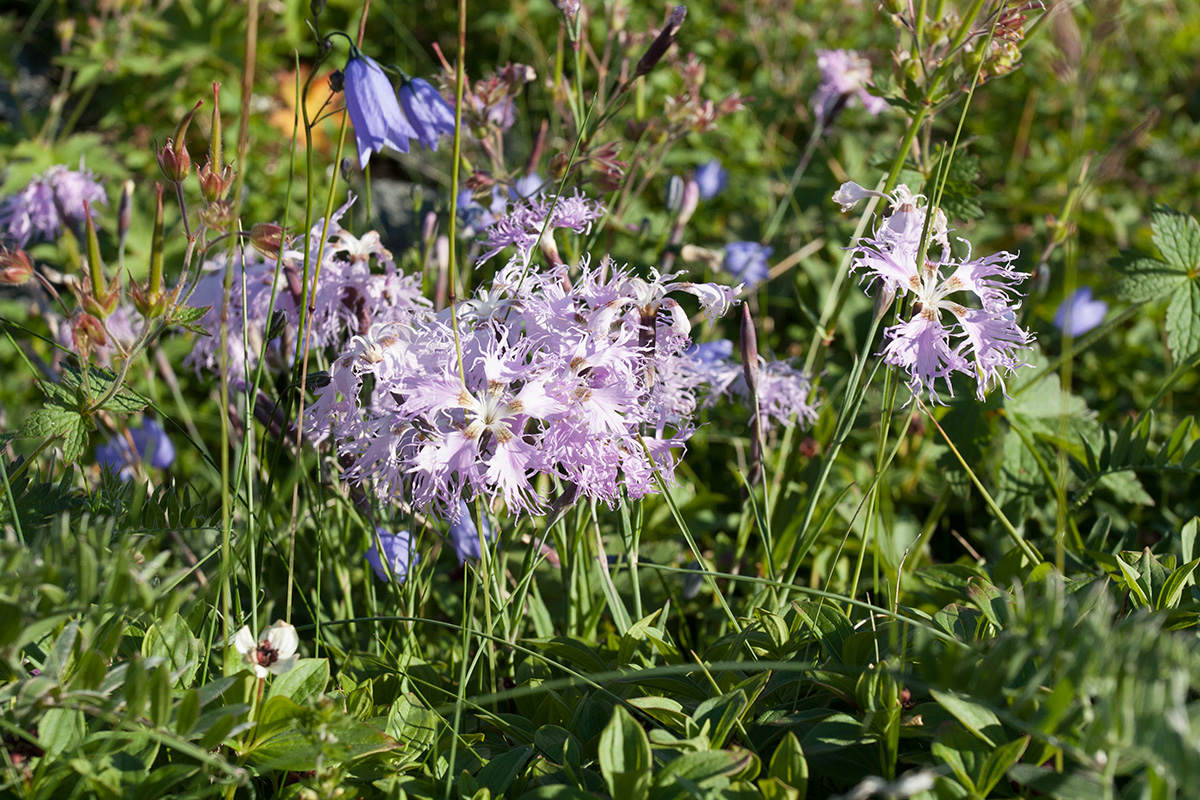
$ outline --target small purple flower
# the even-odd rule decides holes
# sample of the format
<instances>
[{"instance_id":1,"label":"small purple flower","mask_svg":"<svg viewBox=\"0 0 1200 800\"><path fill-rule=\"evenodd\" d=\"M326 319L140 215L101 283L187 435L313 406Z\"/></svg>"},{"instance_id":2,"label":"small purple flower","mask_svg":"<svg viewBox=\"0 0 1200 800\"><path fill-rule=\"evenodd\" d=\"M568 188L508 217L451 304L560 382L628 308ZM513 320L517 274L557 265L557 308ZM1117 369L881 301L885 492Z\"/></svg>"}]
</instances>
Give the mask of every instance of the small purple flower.
<instances>
[{"instance_id":1,"label":"small purple flower","mask_svg":"<svg viewBox=\"0 0 1200 800\"><path fill-rule=\"evenodd\" d=\"M420 561L420 555L415 553L410 532L404 529L393 535L381 528L377 528L372 544L364 556L378 577L385 582L393 579L398 583L403 583L406 579L409 569Z\"/></svg>"},{"instance_id":2,"label":"small purple flower","mask_svg":"<svg viewBox=\"0 0 1200 800\"><path fill-rule=\"evenodd\" d=\"M96 459L101 468L126 480L132 479L139 465L147 465L156 469L166 469L174 462L175 450L172 443L160 424L156 420L147 419L141 427L120 433L108 442L97 447Z\"/></svg>"},{"instance_id":3,"label":"small purple flower","mask_svg":"<svg viewBox=\"0 0 1200 800\"><path fill-rule=\"evenodd\" d=\"M1093 300L1092 288L1084 286L1078 289L1071 295L1063 300L1056 312L1053 325L1065 334L1075 338L1081 336L1102 323L1108 308L1107 303L1101 300Z\"/></svg>"},{"instance_id":4,"label":"small purple flower","mask_svg":"<svg viewBox=\"0 0 1200 800\"><path fill-rule=\"evenodd\" d=\"M481 559L481 553L479 532L472 517L468 504L464 501L460 501L460 508L459 519L450 523L448 534L461 565L468 559ZM491 529L487 518L483 516L482 520L484 540L489 542L493 539Z\"/></svg>"},{"instance_id":5,"label":"small purple flower","mask_svg":"<svg viewBox=\"0 0 1200 800\"><path fill-rule=\"evenodd\" d=\"M64 223L78 232L85 217L84 202L93 205L106 202L106 195L103 188L87 170L73 171L57 164L36 177L17 194L0 201L0 228L7 228L7 236L22 248L33 239L52 241L57 238Z\"/></svg>"},{"instance_id":6,"label":"small purple flower","mask_svg":"<svg viewBox=\"0 0 1200 800\"><path fill-rule=\"evenodd\" d=\"M392 85L381 67L367 55L357 55L350 58L344 70L346 107L354 127L361 168L365 168L373 152L380 151L385 145L403 153L409 152L409 139L418 138L418 133L404 116Z\"/></svg>"},{"instance_id":7,"label":"small purple flower","mask_svg":"<svg viewBox=\"0 0 1200 800\"><path fill-rule=\"evenodd\" d=\"M773 248L754 242L734 242L726 245L723 266L725 270L750 288L767 279L769 272L768 257L772 254Z\"/></svg>"},{"instance_id":8,"label":"small purple flower","mask_svg":"<svg viewBox=\"0 0 1200 800\"><path fill-rule=\"evenodd\" d=\"M869 62L853 50L818 50L818 66L821 72L821 83L811 99L814 112L821 121L828 122L843 99L857 99L870 115L877 115L888 107L886 100L870 94L867 89L871 81L871 68Z\"/></svg>"},{"instance_id":9,"label":"small purple flower","mask_svg":"<svg viewBox=\"0 0 1200 800\"><path fill-rule=\"evenodd\" d=\"M706 367L715 367L723 364L731 358L733 350L733 341L726 339L720 339L708 342L693 344L686 352L697 362Z\"/></svg>"},{"instance_id":10,"label":"small purple flower","mask_svg":"<svg viewBox=\"0 0 1200 800\"><path fill-rule=\"evenodd\" d=\"M431 84L420 78L414 78L404 83L399 90L399 101L405 116L416 131L416 137L422 146L436 151L438 147L438 139L441 134L453 134L455 126L455 115L452 107Z\"/></svg>"},{"instance_id":11,"label":"small purple flower","mask_svg":"<svg viewBox=\"0 0 1200 800\"><path fill-rule=\"evenodd\" d=\"M728 173L718 159L714 159L697 168L695 175L695 180L698 185L701 199L707 200L712 198L724 190L728 183Z\"/></svg>"},{"instance_id":12,"label":"small purple flower","mask_svg":"<svg viewBox=\"0 0 1200 800\"><path fill-rule=\"evenodd\" d=\"M510 190L510 196L515 200L527 199L533 197L542 188L543 180L539 174L534 171L516 180Z\"/></svg>"}]
</instances>

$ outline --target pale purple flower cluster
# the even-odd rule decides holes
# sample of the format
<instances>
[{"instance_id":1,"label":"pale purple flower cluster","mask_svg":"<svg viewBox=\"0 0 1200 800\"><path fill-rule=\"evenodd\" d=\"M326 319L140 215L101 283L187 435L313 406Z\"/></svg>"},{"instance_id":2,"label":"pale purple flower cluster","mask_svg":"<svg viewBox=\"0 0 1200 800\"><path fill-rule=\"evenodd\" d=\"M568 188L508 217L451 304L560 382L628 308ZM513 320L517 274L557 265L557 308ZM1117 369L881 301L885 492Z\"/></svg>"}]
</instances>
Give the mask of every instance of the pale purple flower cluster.
<instances>
[{"instance_id":1,"label":"pale purple flower cluster","mask_svg":"<svg viewBox=\"0 0 1200 800\"><path fill-rule=\"evenodd\" d=\"M0 228L17 247L24 248L31 240L52 241L58 237L64 224L79 232L85 216L85 201L90 205L107 202L105 191L92 173L82 168L77 172L60 165L56 165L36 177L17 194L0 201Z\"/></svg>"},{"instance_id":2,"label":"pale purple flower cluster","mask_svg":"<svg viewBox=\"0 0 1200 800\"><path fill-rule=\"evenodd\" d=\"M604 211L600 204L578 193L570 196L556 196L543 193L537 196L518 199L488 229L483 240L486 251L477 259L480 265L510 246L518 250L516 258L525 263L542 236L556 229L568 229L578 234L589 233L593 222L603 216Z\"/></svg>"},{"instance_id":3,"label":"pale purple flower cluster","mask_svg":"<svg viewBox=\"0 0 1200 800\"><path fill-rule=\"evenodd\" d=\"M414 317L406 324L374 324L367 336L358 336L331 367L329 384L319 390L308 423L315 438L333 438L350 480L371 482L382 499L402 499L452 521L462 516L462 500L502 498L510 513L540 513L547 507L550 484L569 496L591 497L611 504L655 491L655 471L670 483L679 451L692 433L690 421L677 412L695 404L678 400L675 382L659 378L677 374L689 343L690 321L672 294L693 293L711 318L728 311L737 290L722 285L675 282L670 274L639 278L607 259L596 268L585 260L575 270L564 265L524 272L524 281L502 280L457 306L457 341L448 310L436 317ZM540 229L528 215L504 229Z\"/></svg>"},{"instance_id":4,"label":"pale purple flower cluster","mask_svg":"<svg viewBox=\"0 0 1200 800\"><path fill-rule=\"evenodd\" d=\"M310 286L316 280L310 346L343 346L354 336L368 332L375 323L406 322L413 316L427 313L431 303L422 296L419 278L401 273L375 230L357 238L338 223L353 202L353 198L331 217L323 253L320 245L324 222L317 221L306 240L310 251ZM273 352L286 360L295 352L303 297L303 251L285 247L277 284L275 278L276 260L247 249L236 264L229 306L229 333L230 375L241 379L256 363L270 321L274 291L274 310L287 313L289 322L282 341ZM220 256L209 261L189 304L199 307L212 306L200 323L215 335L201 338L186 360L198 370L220 371L219 330L226 256ZM320 276L316 275L319 251L321 263Z\"/></svg>"},{"instance_id":5,"label":"pale purple flower cluster","mask_svg":"<svg viewBox=\"0 0 1200 800\"><path fill-rule=\"evenodd\" d=\"M763 418L764 428L774 425L787 426L795 416L798 425L807 426L817 419L817 412L812 398L813 388L809 374L794 367L788 361L767 361L760 357L757 386L758 408ZM690 359L689 371L695 378L696 386L708 389L709 395L705 405L711 405L724 395L738 397L745 406L752 407L753 403L745 378L742 365L732 360L733 342L721 339L693 346L687 353Z\"/></svg>"},{"instance_id":6,"label":"pale purple flower cluster","mask_svg":"<svg viewBox=\"0 0 1200 800\"><path fill-rule=\"evenodd\" d=\"M877 115L888 107L887 101L866 91L871 82L871 68L869 62L854 50L819 50L817 54L819 68L821 72L821 81L816 92L812 95L811 102L814 112L820 121L827 122L843 102L857 100L870 115Z\"/></svg>"},{"instance_id":7,"label":"pale purple flower cluster","mask_svg":"<svg viewBox=\"0 0 1200 800\"><path fill-rule=\"evenodd\" d=\"M937 245L941 255L935 260L928 251L921 267L917 264L927 208L915 205L920 197L901 185L892 196L892 213L881 223L873 238L863 238L856 243L852 269L864 272L867 281L878 284L876 291L903 296L911 294L911 318L885 330L884 362L907 370L914 396L926 390L932 402L941 402L935 385L941 379L953 397L951 377L956 372L975 378L977 398L982 399L988 387L997 384L1004 388L1004 378L1025 363L1020 352L1031 348L1032 334L1016 322L1020 294L1015 287L1029 277L1012 267L1017 255L1005 252L978 259L956 260L950 249L943 215L934 216L927 251ZM875 194L856 186L843 186L835 196L838 203ZM963 292L972 295L980 307L976 309L950 297ZM943 312L951 314L951 324L944 323Z\"/></svg>"}]
</instances>

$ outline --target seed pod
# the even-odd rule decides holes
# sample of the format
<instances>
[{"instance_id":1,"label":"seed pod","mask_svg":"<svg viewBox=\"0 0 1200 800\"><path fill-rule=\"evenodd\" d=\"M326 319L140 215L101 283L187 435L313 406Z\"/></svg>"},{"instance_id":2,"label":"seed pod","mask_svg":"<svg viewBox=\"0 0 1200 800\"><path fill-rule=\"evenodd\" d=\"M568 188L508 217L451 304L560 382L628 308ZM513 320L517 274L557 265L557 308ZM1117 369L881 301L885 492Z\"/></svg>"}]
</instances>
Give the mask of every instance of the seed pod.
<instances>
[{"instance_id":1,"label":"seed pod","mask_svg":"<svg viewBox=\"0 0 1200 800\"><path fill-rule=\"evenodd\" d=\"M10 250L6 248L0 247L0 284L7 285L21 285L27 282L33 274L33 264L27 253L22 250Z\"/></svg>"}]
</instances>

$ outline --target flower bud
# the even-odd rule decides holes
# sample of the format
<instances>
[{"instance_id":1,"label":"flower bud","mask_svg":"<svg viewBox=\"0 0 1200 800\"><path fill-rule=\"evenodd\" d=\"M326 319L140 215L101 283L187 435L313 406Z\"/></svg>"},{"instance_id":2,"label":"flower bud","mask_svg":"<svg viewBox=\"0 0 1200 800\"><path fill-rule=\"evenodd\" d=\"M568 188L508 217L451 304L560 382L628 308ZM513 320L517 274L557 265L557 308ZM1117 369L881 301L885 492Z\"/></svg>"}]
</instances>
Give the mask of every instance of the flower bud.
<instances>
[{"instance_id":1,"label":"flower bud","mask_svg":"<svg viewBox=\"0 0 1200 800\"><path fill-rule=\"evenodd\" d=\"M324 10L327 4L327 0L310 0L310 10L314 18L319 17Z\"/></svg>"},{"instance_id":2,"label":"flower bud","mask_svg":"<svg viewBox=\"0 0 1200 800\"><path fill-rule=\"evenodd\" d=\"M219 83L213 82L214 103L211 118L210 146L208 156L209 164L216 165L215 169L220 170L222 163L222 128L219 107Z\"/></svg>"},{"instance_id":3,"label":"flower bud","mask_svg":"<svg viewBox=\"0 0 1200 800\"><path fill-rule=\"evenodd\" d=\"M256 223L250 228L250 242L265 258L274 259L278 258L283 242L284 229L280 225L272 223Z\"/></svg>"},{"instance_id":4,"label":"flower bud","mask_svg":"<svg viewBox=\"0 0 1200 800\"><path fill-rule=\"evenodd\" d=\"M117 218L117 231L119 243L123 246L130 228L132 219L132 196L135 185L132 180L126 180L123 185L118 207Z\"/></svg>"},{"instance_id":5,"label":"flower bud","mask_svg":"<svg viewBox=\"0 0 1200 800\"><path fill-rule=\"evenodd\" d=\"M199 170L198 175L202 196L210 203L224 199L233 183L234 173L231 166L227 165L221 172L215 171L212 166L213 162L209 161Z\"/></svg>"},{"instance_id":6,"label":"flower bud","mask_svg":"<svg viewBox=\"0 0 1200 800\"><path fill-rule=\"evenodd\" d=\"M7 285L21 285L25 283L33 276L33 264L28 254L22 250L10 250L6 248L0 247L0 284Z\"/></svg>"},{"instance_id":7,"label":"flower bud","mask_svg":"<svg viewBox=\"0 0 1200 800\"><path fill-rule=\"evenodd\" d=\"M900 14L905 10L906 4L905 0L882 0L881 4L885 11L892 14Z\"/></svg>"},{"instance_id":8,"label":"flower bud","mask_svg":"<svg viewBox=\"0 0 1200 800\"><path fill-rule=\"evenodd\" d=\"M190 156L185 145L181 141L177 147L173 139L168 139L163 147L157 152L157 160L165 178L171 182L178 183L186 179L190 172L191 164Z\"/></svg>"},{"instance_id":9,"label":"flower bud","mask_svg":"<svg viewBox=\"0 0 1200 800\"><path fill-rule=\"evenodd\" d=\"M679 210L683 200L684 186L684 181L679 175L673 175L669 178L665 201L665 205L668 210L673 212Z\"/></svg>"},{"instance_id":10,"label":"flower bud","mask_svg":"<svg viewBox=\"0 0 1200 800\"><path fill-rule=\"evenodd\" d=\"M662 58L673 43L679 31L686 16L687 10L685 6L680 5L674 7L663 29L653 42L639 61L632 80L647 74Z\"/></svg>"}]
</instances>

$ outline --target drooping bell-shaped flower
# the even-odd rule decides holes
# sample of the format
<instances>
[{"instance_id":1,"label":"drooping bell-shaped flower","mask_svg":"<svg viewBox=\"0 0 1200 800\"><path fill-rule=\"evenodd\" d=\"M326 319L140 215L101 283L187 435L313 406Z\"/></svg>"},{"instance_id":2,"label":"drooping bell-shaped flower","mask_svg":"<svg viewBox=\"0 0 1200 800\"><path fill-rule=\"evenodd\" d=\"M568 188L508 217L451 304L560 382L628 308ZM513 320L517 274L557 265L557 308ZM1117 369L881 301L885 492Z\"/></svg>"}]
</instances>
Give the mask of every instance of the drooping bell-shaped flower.
<instances>
[{"instance_id":1,"label":"drooping bell-shaped flower","mask_svg":"<svg viewBox=\"0 0 1200 800\"><path fill-rule=\"evenodd\" d=\"M452 107L430 83L420 78L414 78L403 83L399 91L399 102L408 121L416 131L416 138L423 147L436 151L440 134L453 134L455 126L455 115Z\"/></svg>"},{"instance_id":2,"label":"drooping bell-shaped flower","mask_svg":"<svg viewBox=\"0 0 1200 800\"><path fill-rule=\"evenodd\" d=\"M404 116L392 85L382 68L371 58L360 53L352 56L347 63L344 71L346 107L354 127L361 168L365 168L373 152L381 151L385 145L403 153L408 153L410 139L418 137L418 133Z\"/></svg>"}]
</instances>

